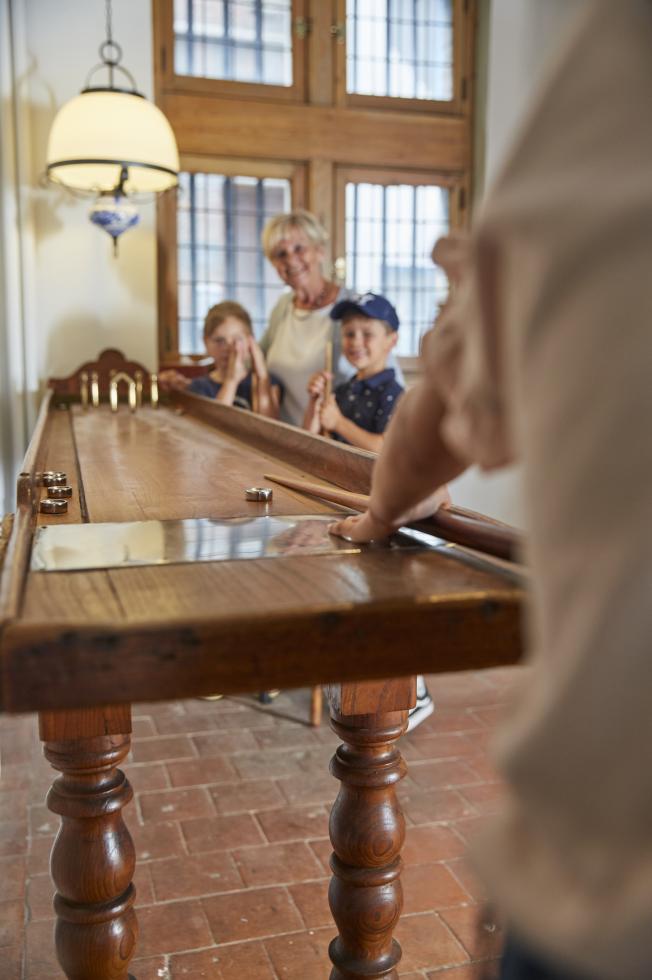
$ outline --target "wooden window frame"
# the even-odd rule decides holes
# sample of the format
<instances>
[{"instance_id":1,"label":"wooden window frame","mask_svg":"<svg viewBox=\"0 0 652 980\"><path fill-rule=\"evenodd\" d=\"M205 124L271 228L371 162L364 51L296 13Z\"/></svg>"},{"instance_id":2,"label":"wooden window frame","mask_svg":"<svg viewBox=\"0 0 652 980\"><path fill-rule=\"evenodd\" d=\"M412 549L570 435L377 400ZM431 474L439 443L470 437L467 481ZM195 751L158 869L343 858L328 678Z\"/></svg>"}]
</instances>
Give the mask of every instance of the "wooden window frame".
<instances>
[{"instance_id":1,"label":"wooden window frame","mask_svg":"<svg viewBox=\"0 0 652 980\"><path fill-rule=\"evenodd\" d=\"M335 169L335 218L333 240L334 253L339 261L346 256L346 186L348 182L363 183L367 182L387 186L405 185L418 186L436 186L446 188L450 191L450 207L449 214L451 230L468 227L468 195L469 177L464 174L452 174L444 171L342 166ZM407 380L408 386L416 380L419 372L419 354L401 355L398 359ZM358 288L365 288L365 283L355 284Z\"/></svg>"},{"instance_id":2,"label":"wooden window frame","mask_svg":"<svg viewBox=\"0 0 652 980\"><path fill-rule=\"evenodd\" d=\"M346 184L350 182L359 183L367 182L387 186L404 185L429 185L447 188L451 192L450 203L450 229L465 228L467 223L468 178L464 175L432 170L418 170L395 168L381 168L340 166L335 169L335 220L333 240L335 255L339 258L344 256L346 248L346 228L345 199Z\"/></svg>"},{"instance_id":3,"label":"wooden window frame","mask_svg":"<svg viewBox=\"0 0 652 980\"><path fill-rule=\"evenodd\" d=\"M155 35L158 39L156 55L158 80L166 91L171 92L279 102L304 102L307 94L307 63L306 52L308 31L307 0L292 0L291 24L292 70L293 85L289 86L274 85L255 82L243 82L176 74L174 68L174 0L157 0L153 5L155 24ZM304 37L298 27L299 23L305 25Z\"/></svg>"},{"instance_id":4,"label":"wooden window frame","mask_svg":"<svg viewBox=\"0 0 652 980\"><path fill-rule=\"evenodd\" d=\"M336 105L443 115L455 115L464 112L471 95L471 80L473 72L474 14L470 0L453 0L453 98L449 100L434 100L371 95L347 92L346 0L336 0L337 11L335 69L335 101Z\"/></svg>"},{"instance_id":5,"label":"wooden window frame","mask_svg":"<svg viewBox=\"0 0 652 980\"><path fill-rule=\"evenodd\" d=\"M181 358L188 356L192 359L200 359L204 354L194 355L179 351L177 236L177 193L173 190L163 195L157 202L158 247L158 297L159 319L158 338L160 359L163 364L178 363ZM197 155L182 155L180 160L181 172L220 174L227 177L279 178L290 180L292 205L296 207L305 206L306 171L304 165L291 162L212 157Z\"/></svg>"},{"instance_id":6,"label":"wooden window frame","mask_svg":"<svg viewBox=\"0 0 652 980\"><path fill-rule=\"evenodd\" d=\"M182 169L257 177L291 175L293 205L304 206L316 214L332 237L326 250L326 270L344 248L343 185L352 174L381 183L434 183L458 189L451 197L451 228L468 225L473 167L473 54L478 0L455 0L455 101L439 102L346 94L344 47L337 38L337 12L345 10L344 0L303 0L292 9L309 21L310 29L306 38L293 40L301 59L301 93L264 85L188 78L171 73L172 0L159 0L153 5L155 86L156 101L170 122L178 141ZM159 355L167 363L178 357L176 219L176 195L168 192L158 203Z\"/></svg>"}]
</instances>

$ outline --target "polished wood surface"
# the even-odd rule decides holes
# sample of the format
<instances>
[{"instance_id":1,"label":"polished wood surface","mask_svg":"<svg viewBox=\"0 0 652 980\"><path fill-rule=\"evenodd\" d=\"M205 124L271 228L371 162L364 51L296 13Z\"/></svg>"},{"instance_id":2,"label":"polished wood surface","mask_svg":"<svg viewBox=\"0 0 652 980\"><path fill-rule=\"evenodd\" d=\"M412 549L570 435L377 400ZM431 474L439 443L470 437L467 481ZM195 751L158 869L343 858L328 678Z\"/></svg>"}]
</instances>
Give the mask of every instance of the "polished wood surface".
<instances>
[{"instance_id":1,"label":"polished wood surface","mask_svg":"<svg viewBox=\"0 0 652 980\"><path fill-rule=\"evenodd\" d=\"M278 485L270 505L246 502L244 488L262 484L267 471L292 480L323 480L359 493L368 490L374 456L196 396L180 395L171 407L156 410L57 409L47 400L19 482L17 509L0 586L2 709L39 711L46 756L61 773L48 797L48 806L63 819L51 861L57 892L56 950L67 980L126 980L137 934L133 884L134 852L122 813L132 794L119 765L130 747L130 702L328 683L331 712L342 743L331 769L342 785L330 824L334 851L330 903L340 933L331 945L332 980L395 979L401 952L392 936L401 908L400 851L404 830L393 788L405 769L396 745L414 700L414 673L463 669L515 662L521 650L519 615L522 593L515 579L456 550L401 550L372 546L353 554L147 566L83 572L30 572L28 565L34 528L58 521L37 513L40 469L65 469L75 490L67 521L98 522L193 518L245 518L262 514L342 514L341 508Z\"/></svg>"},{"instance_id":2,"label":"polished wood surface","mask_svg":"<svg viewBox=\"0 0 652 980\"><path fill-rule=\"evenodd\" d=\"M3 704L11 710L45 709L212 693L389 676L396 672L396 649L401 647L400 671L407 673L480 667L515 661L520 651L518 612L521 591L510 580L445 553L421 550L396 552L378 546L355 555L136 567L80 573L31 573L26 577L22 612L5 628ZM285 514L336 513L336 509L290 489L276 488L272 505L246 502L244 488L261 484L273 458L274 471L293 477L312 476L281 459L279 445L287 433L286 454L291 461L302 459L321 475L326 464L334 479L363 482L373 460L369 455L264 419L239 440L203 421L205 409L225 409L217 415L233 426L245 413L189 395L181 399L199 403L196 418L170 409L110 412L107 408L51 412L42 456L48 466L69 465L69 453L77 453L80 477L71 507L93 522L203 517L242 518L268 513ZM433 647L428 637L443 629L451 642ZM312 657L302 656L305 635L311 636ZM52 523L57 519L39 514L38 524Z\"/></svg>"}]
</instances>

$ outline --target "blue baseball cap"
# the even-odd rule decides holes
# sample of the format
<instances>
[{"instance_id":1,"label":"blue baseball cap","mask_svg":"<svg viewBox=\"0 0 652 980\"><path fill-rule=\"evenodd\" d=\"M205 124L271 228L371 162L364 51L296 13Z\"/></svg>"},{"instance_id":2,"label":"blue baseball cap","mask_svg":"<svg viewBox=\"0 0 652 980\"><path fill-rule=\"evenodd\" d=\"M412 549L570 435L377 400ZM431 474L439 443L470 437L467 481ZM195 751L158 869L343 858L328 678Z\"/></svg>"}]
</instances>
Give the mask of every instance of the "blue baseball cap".
<instances>
[{"instance_id":1,"label":"blue baseball cap","mask_svg":"<svg viewBox=\"0 0 652 980\"><path fill-rule=\"evenodd\" d=\"M396 332L399 328L399 318L393 305L383 296L369 292L361 295L355 295L336 303L330 313L330 317L335 320L341 320L349 313L357 313L369 318L385 321Z\"/></svg>"}]
</instances>

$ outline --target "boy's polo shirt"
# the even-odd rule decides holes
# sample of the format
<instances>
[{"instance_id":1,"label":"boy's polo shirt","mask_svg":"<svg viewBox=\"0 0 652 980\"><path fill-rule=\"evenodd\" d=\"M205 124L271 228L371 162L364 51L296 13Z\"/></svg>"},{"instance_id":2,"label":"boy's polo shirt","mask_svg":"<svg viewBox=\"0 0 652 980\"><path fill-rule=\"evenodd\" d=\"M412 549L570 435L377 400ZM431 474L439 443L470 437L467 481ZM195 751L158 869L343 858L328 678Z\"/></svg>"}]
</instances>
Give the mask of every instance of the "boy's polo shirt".
<instances>
[{"instance_id":1,"label":"boy's polo shirt","mask_svg":"<svg viewBox=\"0 0 652 980\"><path fill-rule=\"evenodd\" d=\"M375 375L360 381L355 377L337 387L334 393L337 404L342 414L366 431L376 434L383 433L399 398L405 389L396 381L394 369L388 368ZM344 442L348 441L333 433L334 438Z\"/></svg>"}]
</instances>

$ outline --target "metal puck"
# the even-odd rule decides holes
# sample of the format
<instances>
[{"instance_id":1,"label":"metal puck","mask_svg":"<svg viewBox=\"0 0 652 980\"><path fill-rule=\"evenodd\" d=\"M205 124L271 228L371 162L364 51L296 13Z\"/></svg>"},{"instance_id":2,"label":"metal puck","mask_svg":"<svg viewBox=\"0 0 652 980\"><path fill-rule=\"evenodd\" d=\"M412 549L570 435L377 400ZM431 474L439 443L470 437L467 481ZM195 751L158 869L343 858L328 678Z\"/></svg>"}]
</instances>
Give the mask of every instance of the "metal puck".
<instances>
[{"instance_id":1,"label":"metal puck","mask_svg":"<svg viewBox=\"0 0 652 980\"><path fill-rule=\"evenodd\" d=\"M60 515L66 513L68 509L68 505L67 500L63 499L62 500L47 498L40 501L39 509L41 513Z\"/></svg>"},{"instance_id":2,"label":"metal puck","mask_svg":"<svg viewBox=\"0 0 652 980\"><path fill-rule=\"evenodd\" d=\"M272 488L266 487L252 487L245 490L245 499L249 501L259 501L267 502L271 500L273 496L273 492Z\"/></svg>"},{"instance_id":3,"label":"metal puck","mask_svg":"<svg viewBox=\"0 0 652 980\"><path fill-rule=\"evenodd\" d=\"M65 472L59 471L44 471L40 476L39 484L46 487L57 486L65 486L67 483L67 476Z\"/></svg>"},{"instance_id":4,"label":"metal puck","mask_svg":"<svg viewBox=\"0 0 652 980\"><path fill-rule=\"evenodd\" d=\"M50 486L47 488L48 498L58 500L72 497L73 493L73 488L70 486Z\"/></svg>"}]
</instances>

